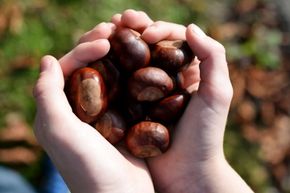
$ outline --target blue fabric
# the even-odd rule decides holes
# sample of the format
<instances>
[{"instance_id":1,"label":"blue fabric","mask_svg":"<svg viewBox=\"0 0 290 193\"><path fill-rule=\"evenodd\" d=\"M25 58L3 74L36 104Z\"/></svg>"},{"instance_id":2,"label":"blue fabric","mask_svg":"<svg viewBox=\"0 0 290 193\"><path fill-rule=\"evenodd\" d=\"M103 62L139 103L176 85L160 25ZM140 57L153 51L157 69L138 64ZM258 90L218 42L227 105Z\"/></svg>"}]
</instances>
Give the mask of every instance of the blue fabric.
<instances>
[{"instance_id":1,"label":"blue fabric","mask_svg":"<svg viewBox=\"0 0 290 193\"><path fill-rule=\"evenodd\" d=\"M36 193L32 186L19 174L15 171L11 169L9 169L5 167L0 166L0 193Z\"/></svg>"},{"instance_id":2,"label":"blue fabric","mask_svg":"<svg viewBox=\"0 0 290 193\"><path fill-rule=\"evenodd\" d=\"M0 166L0 193L38 193L36 192L43 193L69 193L69 191L66 185L61 176L49 158L46 156L44 160L43 171L44 175L43 178L44 180L39 189L39 191L36 191L33 186L26 181L19 173L11 169L6 167Z\"/></svg>"},{"instance_id":3,"label":"blue fabric","mask_svg":"<svg viewBox=\"0 0 290 193\"><path fill-rule=\"evenodd\" d=\"M68 193L69 191L66 185L58 171L53 164L50 159L46 156L44 162L44 182L42 185L40 192L43 193Z\"/></svg>"}]
</instances>

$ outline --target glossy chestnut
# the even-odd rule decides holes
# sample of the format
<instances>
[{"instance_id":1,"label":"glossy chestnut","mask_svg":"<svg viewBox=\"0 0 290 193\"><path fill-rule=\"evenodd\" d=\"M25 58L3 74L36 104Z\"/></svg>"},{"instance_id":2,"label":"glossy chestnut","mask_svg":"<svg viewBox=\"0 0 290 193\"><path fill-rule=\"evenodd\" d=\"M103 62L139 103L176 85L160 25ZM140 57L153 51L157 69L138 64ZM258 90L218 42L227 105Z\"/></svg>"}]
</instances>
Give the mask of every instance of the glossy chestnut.
<instances>
[{"instance_id":1,"label":"glossy chestnut","mask_svg":"<svg viewBox=\"0 0 290 193\"><path fill-rule=\"evenodd\" d=\"M107 92L109 102L110 101L117 99L116 98L120 92L120 87L121 76L120 72L109 58L103 58L88 64L88 67L90 67L98 71L102 76L104 80Z\"/></svg>"},{"instance_id":2,"label":"glossy chestnut","mask_svg":"<svg viewBox=\"0 0 290 193\"><path fill-rule=\"evenodd\" d=\"M111 45L112 51L112 52L119 60L121 67L127 72L131 72L143 67L148 66L150 61L150 51L149 47L146 42L141 39L140 34L138 32L128 28L117 28L115 32L113 33L109 39Z\"/></svg>"},{"instance_id":3,"label":"glossy chestnut","mask_svg":"<svg viewBox=\"0 0 290 193\"><path fill-rule=\"evenodd\" d=\"M90 123L94 121L107 110L107 98L105 85L102 77L100 73L93 69L88 67L84 67L74 71L68 81L69 87L67 94L69 100L73 110L76 115L83 121L87 123Z\"/></svg>"},{"instance_id":4,"label":"glossy chestnut","mask_svg":"<svg viewBox=\"0 0 290 193\"><path fill-rule=\"evenodd\" d=\"M124 137L126 128L126 124L124 119L121 115L121 114L114 110L108 110L104 115L97 119L97 121L93 124L94 128L100 132L100 134L112 144L116 144L117 143Z\"/></svg>"},{"instance_id":5,"label":"glossy chestnut","mask_svg":"<svg viewBox=\"0 0 290 193\"><path fill-rule=\"evenodd\" d=\"M114 145L120 142L124 139L125 144L130 152L137 157L142 158L153 157L161 154L168 149L170 141L170 132L174 130L177 122L185 109L190 97L190 93L194 92L195 87L198 77L191 76L194 55L186 42L182 40L163 40L149 47L146 42L141 39L140 33L131 29L123 27L118 27L109 38L111 48L108 54L102 58L95 61L82 68L75 71L66 82L65 91L74 112L81 120L91 125L107 140Z\"/></svg>"},{"instance_id":6,"label":"glossy chestnut","mask_svg":"<svg viewBox=\"0 0 290 193\"><path fill-rule=\"evenodd\" d=\"M155 101L160 99L166 96L172 91L174 87L173 82L171 78L166 72L159 68L155 67L146 67L138 70L134 72L131 78L129 79L128 84L128 91L133 98L138 101Z\"/></svg>"},{"instance_id":7,"label":"glossy chestnut","mask_svg":"<svg viewBox=\"0 0 290 193\"><path fill-rule=\"evenodd\" d=\"M167 150L169 145L169 133L166 127L161 124L156 122L147 121L143 121L139 123L138 123L132 127L130 129L128 134L126 138L126 144L129 151L135 156L140 158L144 158L153 157L161 154Z\"/></svg>"},{"instance_id":8,"label":"glossy chestnut","mask_svg":"<svg viewBox=\"0 0 290 193\"><path fill-rule=\"evenodd\" d=\"M187 43L186 41L180 40L163 40L152 46L153 47L151 53L153 65L161 68L168 72L173 73L175 73L179 71L185 66L191 63L192 59L193 59L194 55Z\"/></svg>"},{"instance_id":9,"label":"glossy chestnut","mask_svg":"<svg viewBox=\"0 0 290 193\"><path fill-rule=\"evenodd\" d=\"M185 94L175 94L167 97L160 101L155 105L152 108L149 113L149 117L153 119L158 121L167 123L175 121L181 116L188 102L189 98L189 94L183 93Z\"/></svg>"}]
</instances>

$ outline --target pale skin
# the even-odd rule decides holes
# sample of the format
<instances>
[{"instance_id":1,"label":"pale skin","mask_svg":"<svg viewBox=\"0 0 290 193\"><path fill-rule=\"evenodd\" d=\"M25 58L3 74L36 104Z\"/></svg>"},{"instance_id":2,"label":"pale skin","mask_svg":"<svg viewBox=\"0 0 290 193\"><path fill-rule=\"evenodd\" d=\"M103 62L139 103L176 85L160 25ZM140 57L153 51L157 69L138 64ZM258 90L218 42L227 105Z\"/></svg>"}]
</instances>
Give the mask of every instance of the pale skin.
<instances>
[{"instance_id":1,"label":"pale skin","mask_svg":"<svg viewBox=\"0 0 290 193\"><path fill-rule=\"evenodd\" d=\"M37 113L35 123L35 134L39 142L51 158L66 182L71 192L76 193L80 192L93 193L152 193L156 191L160 193L253 193L251 189L244 181L231 167L225 158L223 151L223 139L227 117L233 92L229 77L224 47L219 43L208 36L198 27L193 24L186 26L160 21L153 21L143 12L132 10L126 10L121 14L117 14L112 17L111 22L98 24L95 28L83 35L75 48L58 60L51 56L44 56L41 61L40 70L40 76L35 86L34 93L37 104ZM193 95L185 112L178 124L169 150L161 156L144 160L133 157L122 147L115 147L110 144L92 127L78 119L72 111L64 92L64 81L72 71L106 55L110 48L108 38L117 26L125 26L137 30L142 34L142 38L148 43L155 43L164 39L181 39L186 40L197 57L196 64L192 68L192 73L187 77L196 81L197 92Z\"/></svg>"}]
</instances>

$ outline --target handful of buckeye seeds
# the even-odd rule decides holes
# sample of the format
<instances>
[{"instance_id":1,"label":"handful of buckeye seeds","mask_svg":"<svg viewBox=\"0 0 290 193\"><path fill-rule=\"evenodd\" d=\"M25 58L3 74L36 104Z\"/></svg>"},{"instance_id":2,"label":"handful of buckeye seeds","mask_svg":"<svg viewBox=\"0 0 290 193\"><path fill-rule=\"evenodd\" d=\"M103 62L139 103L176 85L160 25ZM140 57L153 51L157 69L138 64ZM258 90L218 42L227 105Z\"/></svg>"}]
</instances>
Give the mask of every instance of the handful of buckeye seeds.
<instances>
[{"instance_id":1,"label":"handful of buckeye seeds","mask_svg":"<svg viewBox=\"0 0 290 193\"><path fill-rule=\"evenodd\" d=\"M93 126L112 144L116 144L124 139L127 147L130 152L137 157L143 158L156 156L164 152L168 149L170 142L170 134L172 129L182 114L189 100L191 94L184 83L184 79L183 75L192 63L194 55L185 41L181 40L170 41L166 40L161 41L153 45L149 45L142 40L139 33L129 28L119 28L113 33L109 39L111 46L110 52L103 58L91 63L84 67L75 70L66 82L66 94L74 112L81 120Z\"/></svg>"}]
</instances>

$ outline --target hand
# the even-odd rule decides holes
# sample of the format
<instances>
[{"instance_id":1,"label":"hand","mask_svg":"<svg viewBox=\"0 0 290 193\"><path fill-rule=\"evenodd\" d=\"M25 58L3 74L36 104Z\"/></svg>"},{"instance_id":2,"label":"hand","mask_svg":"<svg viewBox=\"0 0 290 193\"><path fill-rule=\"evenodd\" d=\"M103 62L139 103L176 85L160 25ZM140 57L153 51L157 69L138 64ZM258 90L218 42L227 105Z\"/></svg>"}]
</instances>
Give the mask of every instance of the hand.
<instances>
[{"instance_id":1,"label":"hand","mask_svg":"<svg viewBox=\"0 0 290 193\"><path fill-rule=\"evenodd\" d=\"M191 66L190 73L186 78L194 80L197 91L193 94L188 106L178 124L173 137L171 147L167 152L160 156L148 159L147 162L154 184L158 191L166 193L199 192L215 193L236 192L243 193L252 191L239 176L229 165L224 157L223 148L223 140L225 127L228 113L233 93L232 87L229 76L224 47L219 43L208 36L197 26L192 24L187 27L177 24L159 21L155 22L148 22L148 15L139 15L140 19L136 19L137 23L131 27L138 28L142 35L142 39L151 44L166 39L181 39L186 40L194 53L196 54L195 65ZM126 21L131 21L134 17L125 12L122 16L116 16L113 22L117 25L128 25ZM142 17L147 19L142 20Z\"/></svg>"},{"instance_id":2,"label":"hand","mask_svg":"<svg viewBox=\"0 0 290 193\"><path fill-rule=\"evenodd\" d=\"M134 193L138 192L151 193L155 193L150 175L144 161L133 157L125 151L122 147L118 147L118 150L110 144L92 127L85 123L80 121L74 114L68 102L64 92L64 80L72 71L104 56L108 53L110 47L108 38L116 26L111 22L98 24L92 31L87 33L81 38L79 43L74 49L64 56L58 61L51 56L46 56L42 59L40 76L35 86L34 93L37 104L37 113L35 123L35 134L39 142L44 148L60 172L72 192L101 193ZM128 21L128 25L134 23L134 21ZM146 18L142 17L144 21L141 23L145 23Z\"/></svg>"},{"instance_id":3,"label":"hand","mask_svg":"<svg viewBox=\"0 0 290 193\"><path fill-rule=\"evenodd\" d=\"M241 178L235 173L225 160L222 147L225 124L232 95L232 89L229 78L223 46L203 33L198 27L192 24L187 27L176 24L164 22L153 22L145 13L127 9L123 14L117 14L113 16L112 23L102 23L82 37L78 46L60 60L60 69L56 60L45 57L42 62L42 72L34 90L38 105L35 132L38 139L60 170L66 181L73 192L83 191L88 192L154 192L148 169L149 168L154 184L158 191L166 193L175 192L207 192L211 193L228 192L252 192ZM132 157L122 148L118 148L119 152L106 141L92 128L78 119L72 112L63 92L64 77L68 76L73 70L106 55L109 49L109 45L107 39L115 27L120 25L130 27L142 33L142 38L148 43L154 43L164 39L183 39L187 41L193 51L197 56L196 65L192 66L189 78L196 80L197 91L193 96L187 108L176 129L170 149L164 154L158 157L147 160L148 168L143 161Z\"/></svg>"},{"instance_id":4,"label":"hand","mask_svg":"<svg viewBox=\"0 0 290 193\"><path fill-rule=\"evenodd\" d=\"M175 131L170 149L164 154L158 157L148 160L148 164L154 183L161 192L221 192L211 190L210 186L206 187L209 184L211 175L219 175L213 171L220 168L225 169L226 162L224 158L223 147L223 139L225 126L233 92L229 77L224 47L219 43L206 35L200 28L193 24L186 27L170 23L162 22L157 22L145 30L142 38L153 43L164 39L168 39L168 33L172 39L184 39L186 40L199 61L192 68L192 75L199 84L197 90L192 96L187 108L179 122ZM204 182L208 183L205 186Z\"/></svg>"}]
</instances>

